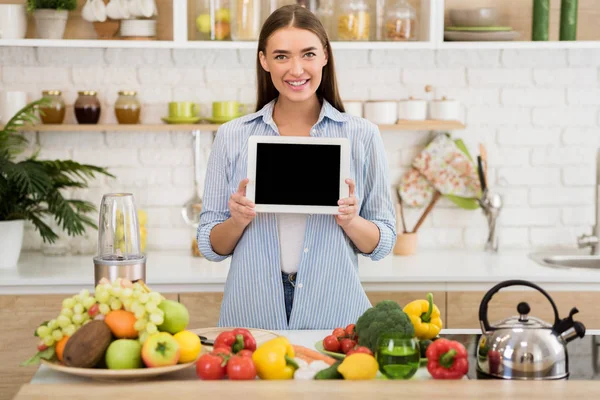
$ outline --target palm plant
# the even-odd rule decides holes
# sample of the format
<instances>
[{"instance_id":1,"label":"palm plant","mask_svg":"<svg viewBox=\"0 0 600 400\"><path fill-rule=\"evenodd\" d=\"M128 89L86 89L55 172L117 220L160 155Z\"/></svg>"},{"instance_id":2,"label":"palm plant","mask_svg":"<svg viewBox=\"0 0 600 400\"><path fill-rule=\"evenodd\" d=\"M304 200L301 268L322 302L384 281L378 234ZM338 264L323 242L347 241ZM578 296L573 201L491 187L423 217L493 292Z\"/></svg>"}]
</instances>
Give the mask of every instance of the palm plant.
<instances>
[{"instance_id":1,"label":"palm plant","mask_svg":"<svg viewBox=\"0 0 600 400\"><path fill-rule=\"evenodd\" d=\"M83 235L86 226L96 228L96 223L86 214L97 210L91 202L74 199L68 199L63 196L63 191L76 188L88 188L88 180L95 178L97 173L113 177L105 168L83 164L68 160L38 160L39 149L31 156L19 161L17 157L23 153L28 144L27 138L20 133L18 128L26 124L35 124L40 107L46 103L47 99L41 99L27 105L16 113L0 131L0 221L19 220L23 219L31 222L39 232L44 242L53 243L59 236L43 220L52 216L59 226L71 236Z\"/></svg>"}]
</instances>

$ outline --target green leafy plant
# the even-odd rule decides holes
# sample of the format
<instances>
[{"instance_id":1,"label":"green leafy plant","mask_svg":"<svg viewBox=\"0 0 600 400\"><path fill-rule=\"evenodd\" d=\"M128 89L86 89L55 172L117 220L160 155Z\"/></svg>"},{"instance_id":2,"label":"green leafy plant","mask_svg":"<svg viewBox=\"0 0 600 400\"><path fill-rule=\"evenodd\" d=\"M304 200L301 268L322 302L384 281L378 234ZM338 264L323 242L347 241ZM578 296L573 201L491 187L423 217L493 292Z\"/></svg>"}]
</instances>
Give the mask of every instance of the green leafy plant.
<instances>
[{"instance_id":1,"label":"green leafy plant","mask_svg":"<svg viewBox=\"0 0 600 400\"><path fill-rule=\"evenodd\" d=\"M23 153L28 144L27 138L19 132L18 128L23 125L36 123L40 106L45 104L49 100L41 99L27 105L16 113L0 132L0 221L4 221L24 219L30 221L36 228L45 242L53 243L59 236L44 222L44 217L53 217L58 226L72 236L83 235L86 226L98 229L93 220L85 214L96 210L94 204L86 201L64 198L63 191L88 187L88 180L93 179L98 174L115 177L104 168L91 165L82 164L69 160L38 160L39 149L31 156L19 161L17 157Z\"/></svg>"},{"instance_id":2,"label":"green leafy plant","mask_svg":"<svg viewBox=\"0 0 600 400\"><path fill-rule=\"evenodd\" d=\"M77 7L77 0L27 0L27 11L31 12L37 9L47 9L74 11Z\"/></svg>"}]
</instances>

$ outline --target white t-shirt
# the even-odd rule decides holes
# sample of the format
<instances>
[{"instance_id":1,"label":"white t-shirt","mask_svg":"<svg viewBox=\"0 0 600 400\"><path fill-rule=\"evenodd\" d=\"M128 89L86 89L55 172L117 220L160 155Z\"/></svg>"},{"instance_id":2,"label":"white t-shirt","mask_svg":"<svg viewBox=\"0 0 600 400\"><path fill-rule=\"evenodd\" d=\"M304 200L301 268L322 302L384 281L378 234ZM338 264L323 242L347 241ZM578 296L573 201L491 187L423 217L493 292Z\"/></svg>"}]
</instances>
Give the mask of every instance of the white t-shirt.
<instances>
[{"instance_id":1,"label":"white t-shirt","mask_svg":"<svg viewBox=\"0 0 600 400\"><path fill-rule=\"evenodd\" d=\"M279 213L277 215L280 246L281 262L281 268L284 273L293 273L297 272L303 245L304 238L306 227L307 215L301 214Z\"/></svg>"}]
</instances>

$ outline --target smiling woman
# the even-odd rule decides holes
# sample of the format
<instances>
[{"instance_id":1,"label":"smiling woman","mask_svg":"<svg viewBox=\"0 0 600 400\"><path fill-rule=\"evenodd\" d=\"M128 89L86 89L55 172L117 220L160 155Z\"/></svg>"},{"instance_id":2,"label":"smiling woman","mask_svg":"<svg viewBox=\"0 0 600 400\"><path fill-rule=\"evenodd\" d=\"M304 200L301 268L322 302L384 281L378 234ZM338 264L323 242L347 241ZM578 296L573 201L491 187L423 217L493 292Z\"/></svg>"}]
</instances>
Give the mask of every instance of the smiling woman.
<instances>
[{"instance_id":1,"label":"smiling woman","mask_svg":"<svg viewBox=\"0 0 600 400\"><path fill-rule=\"evenodd\" d=\"M218 131L208 165L203 207L197 236L199 250L208 260L219 261L232 256L222 304L219 325L274 329L329 329L354 323L363 312L371 306L358 277L358 253L376 260L389 254L396 237L394 208L391 201L388 166L383 145L377 126L365 120L345 113L337 88L333 56L327 35L316 15L301 6L293 5L279 8L265 22L259 37L257 57L257 112L226 123ZM253 202L246 198L248 154L248 144L250 136L306 136L326 138L346 138L350 143L350 176L342 177L349 190L349 196L338 200L337 213L316 215L281 213L257 213ZM279 190L311 191L316 189L309 171L328 168L316 153L298 162L306 163L302 177L280 168L282 179Z\"/></svg>"}]
</instances>

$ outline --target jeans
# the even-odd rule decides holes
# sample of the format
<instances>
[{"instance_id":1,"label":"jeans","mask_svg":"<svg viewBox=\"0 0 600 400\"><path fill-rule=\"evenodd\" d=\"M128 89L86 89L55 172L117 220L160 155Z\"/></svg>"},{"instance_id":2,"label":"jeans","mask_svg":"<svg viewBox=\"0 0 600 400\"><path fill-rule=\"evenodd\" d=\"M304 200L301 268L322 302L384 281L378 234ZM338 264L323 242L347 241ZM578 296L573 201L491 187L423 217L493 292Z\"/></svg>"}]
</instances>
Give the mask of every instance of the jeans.
<instances>
[{"instance_id":1,"label":"jeans","mask_svg":"<svg viewBox=\"0 0 600 400\"><path fill-rule=\"evenodd\" d=\"M295 283L296 273L289 274L282 272L283 287L284 291L285 306L288 324L290 317L291 313L293 304L294 293L295 287Z\"/></svg>"}]
</instances>

